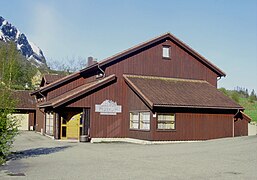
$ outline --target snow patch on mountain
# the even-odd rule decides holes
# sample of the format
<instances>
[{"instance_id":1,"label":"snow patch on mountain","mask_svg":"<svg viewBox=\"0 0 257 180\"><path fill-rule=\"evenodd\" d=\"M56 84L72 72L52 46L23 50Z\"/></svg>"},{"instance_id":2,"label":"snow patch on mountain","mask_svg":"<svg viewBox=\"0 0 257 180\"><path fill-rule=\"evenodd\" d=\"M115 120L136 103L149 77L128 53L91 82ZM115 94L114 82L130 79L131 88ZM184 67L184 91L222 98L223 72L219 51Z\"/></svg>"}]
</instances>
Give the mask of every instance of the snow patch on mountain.
<instances>
[{"instance_id":1,"label":"snow patch on mountain","mask_svg":"<svg viewBox=\"0 0 257 180\"><path fill-rule=\"evenodd\" d=\"M44 56L42 50L32 42L28 40L25 34L21 33L16 27L11 24L6 20L2 17L0 15L0 40L4 42L7 42L12 41L16 43L17 48L22 54L24 56L35 65L38 66L46 65L46 61Z\"/></svg>"}]
</instances>

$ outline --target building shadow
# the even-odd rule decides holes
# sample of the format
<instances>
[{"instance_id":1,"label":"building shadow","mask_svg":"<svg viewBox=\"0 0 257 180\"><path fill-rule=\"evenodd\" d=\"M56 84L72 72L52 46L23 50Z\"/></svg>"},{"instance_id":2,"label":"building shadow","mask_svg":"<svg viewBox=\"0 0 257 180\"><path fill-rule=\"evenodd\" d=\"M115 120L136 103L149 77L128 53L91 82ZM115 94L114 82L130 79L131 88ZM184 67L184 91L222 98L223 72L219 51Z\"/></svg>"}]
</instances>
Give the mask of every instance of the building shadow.
<instances>
[{"instance_id":1,"label":"building shadow","mask_svg":"<svg viewBox=\"0 0 257 180\"><path fill-rule=\"evenodd\" d=\"M63 151L68 148L73 147L71 146L61 146L59 147L40 148L37 148L31 149L20 151L13 152L13 153L9 155L7 160L14 160L26 158L33 157L41 156L42 155L46 155L59 152L62 151Z\"/></svg>"}]
</instances>

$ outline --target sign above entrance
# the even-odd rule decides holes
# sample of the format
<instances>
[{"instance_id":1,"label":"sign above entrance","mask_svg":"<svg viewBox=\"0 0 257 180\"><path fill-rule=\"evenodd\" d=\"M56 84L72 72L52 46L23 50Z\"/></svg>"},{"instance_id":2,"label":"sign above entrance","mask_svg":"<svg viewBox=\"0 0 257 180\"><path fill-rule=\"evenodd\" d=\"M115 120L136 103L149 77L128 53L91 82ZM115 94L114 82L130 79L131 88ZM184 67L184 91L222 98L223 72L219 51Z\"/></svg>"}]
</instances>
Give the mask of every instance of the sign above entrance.
<instances>
[{"instance_id":1,"label":"sign above entrance","mask_svg":"<svg viewBox=\"0 0 257 180\"><path fill-rule=\"evenodd\" d=\"M117 105L117 102L115 102L111 100L105 100L102 104L98 105L95 105L95 112L100 112L101 115L117 115L117 113L121 113L122 112L122 108L121 105Z\"/></svg>"}]
</instances>

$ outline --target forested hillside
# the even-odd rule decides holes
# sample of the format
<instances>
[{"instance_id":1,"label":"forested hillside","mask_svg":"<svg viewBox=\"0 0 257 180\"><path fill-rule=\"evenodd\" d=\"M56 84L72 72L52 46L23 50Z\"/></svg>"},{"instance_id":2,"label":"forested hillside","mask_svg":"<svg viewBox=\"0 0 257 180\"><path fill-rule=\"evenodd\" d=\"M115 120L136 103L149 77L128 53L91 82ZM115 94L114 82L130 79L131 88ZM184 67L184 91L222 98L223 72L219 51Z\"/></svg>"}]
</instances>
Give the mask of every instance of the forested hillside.
<instances>
[{"instance_id":1,"label":"forested hillside","mask_svg":"<svg viewBox=\"0 0 257 180\"><path fill-rule=\"evenodd\" d=\"M5 43L0 41L0 81L1 85L8 85L8 88L11 89L19 90L32 89L38 88L38 86L41 80L43 74L62 74L66 75L69 73L66 71L60 71L52 70L49 68L45 66L41 66L41 67L36 66L31 62L26 59L16 48L16 47L15 43L11 42Z\"/></svg>"},{"instance_id":2,"label":"forested hillside","mask_svg":"<svg viewBox=\"0 0 257 180\"><path fill-rule=\"evenodd\" d=\"M24 58L16 48L16 46L14 43L10 42L11 43L1 43L0 48L0 83L3 85L8 85L10 90L11 89L31 89L33 88L32 81L33 76L37 73L37 68L31 64L28 60Z\"/></svg>"},{"instance_id":3,"label":"forested hillside","mask_svg":"<svg viewBox=\"0 0 257 180\"><path fill-rule=\"evenodd\" d=\"M224 88L222 88L218 89L224 93L224 94L232 99L238 103L245 108L245 113L253 119L251 120L257 122L257 98L256 94L254 90L250 90L252 91L250 93L247 88L243 88L237 87L236 90L227 90Z\"/></svg>"}]
</instances>

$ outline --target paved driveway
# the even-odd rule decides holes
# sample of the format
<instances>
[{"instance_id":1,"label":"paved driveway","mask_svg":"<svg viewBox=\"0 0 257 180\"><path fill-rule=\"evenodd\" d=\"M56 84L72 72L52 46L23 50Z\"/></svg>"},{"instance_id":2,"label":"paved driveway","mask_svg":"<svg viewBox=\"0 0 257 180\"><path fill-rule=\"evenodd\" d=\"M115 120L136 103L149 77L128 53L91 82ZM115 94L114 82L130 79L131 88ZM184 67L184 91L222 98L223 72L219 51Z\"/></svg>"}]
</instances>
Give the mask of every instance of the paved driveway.
<instances>
[{"instance_id":1,"label":"paved driveway","mask_svg":"<svg viewBox=\"0 0 257 180\"><path fill-rule=\"evenodd\" d=\"M257 136L248 137L230 138L200 142L172 144L150 145L143 145L124 143L104 143L96 144L55 141L48 138L32 132L24 132L16 138L13 151L17 151L9 162L4 166L0 167L0 179L67 179L151 179L247 179L257 179Z\"/></svg>"}]
</instances>

